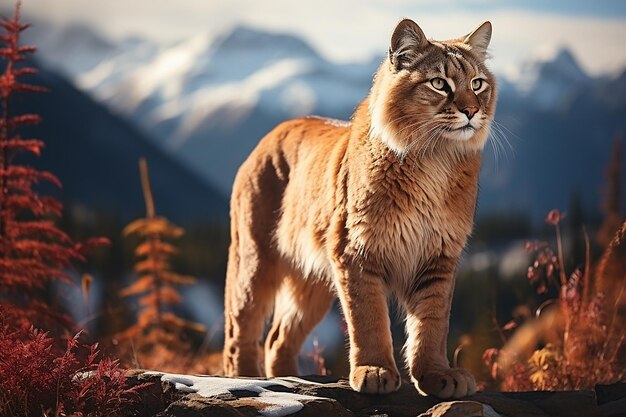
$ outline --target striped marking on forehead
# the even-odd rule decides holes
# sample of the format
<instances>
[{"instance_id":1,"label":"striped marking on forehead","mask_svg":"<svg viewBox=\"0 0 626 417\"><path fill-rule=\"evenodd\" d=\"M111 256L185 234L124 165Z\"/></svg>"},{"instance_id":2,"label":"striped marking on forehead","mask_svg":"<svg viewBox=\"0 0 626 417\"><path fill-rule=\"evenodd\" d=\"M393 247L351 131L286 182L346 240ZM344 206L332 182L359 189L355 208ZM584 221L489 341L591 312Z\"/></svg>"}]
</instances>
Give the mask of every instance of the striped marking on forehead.
<instances>
[{"instance_id":1,"label":"striped marking on forehead","mask_svg":"<svg viewBox=\"0 0 626 417\"><path fill-rule=\"evenodd\" d=\"M452 47L448 46L444 46L444 52L447 56L457 58L464 58L462 54L459 49Z\"/></svg>"},{"instance_id":2,"label":"striped marking on forehead","mask_svg":"<svg viewBox=\"0 0 626 417\"><path fill-rule=\"evenodd\" d=\"M433 42L431 48L419 56L409 64L404 67L410 71L425 70L432 70L437 69L443 74L450 76L460 72L470 76L478 70L471 58L465 55L461 48L441 43Z\"/></svg>"},{"instance_id":3,"label":"striped marking on forehead","mask_svg":"<svg viewBox=\"0 0 626 417\"><path fill-rule=\"evenodd\" d=\"M445 70L446 74L449 74L449 67L448 63L452 63L452 64L457 70L467 74L473 69L471 62L469 62L466 56L462 53L460 49L447 45L442 45L443 53L446 60L445 63Z\"/></svg>"}]
</instances>

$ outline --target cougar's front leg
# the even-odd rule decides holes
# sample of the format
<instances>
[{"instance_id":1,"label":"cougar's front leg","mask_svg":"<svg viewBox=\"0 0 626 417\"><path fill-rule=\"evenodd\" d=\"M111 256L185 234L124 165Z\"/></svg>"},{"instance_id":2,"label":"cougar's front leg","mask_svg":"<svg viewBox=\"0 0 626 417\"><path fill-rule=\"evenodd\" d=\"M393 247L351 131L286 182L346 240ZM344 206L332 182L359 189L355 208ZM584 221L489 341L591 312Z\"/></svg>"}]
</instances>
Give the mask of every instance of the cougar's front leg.
<instances>
[{"instance_id":1,"label":"cougar's front leg","mask_svg":"<svg viewBox=\"0 0 626 417\"><path fill-rule=\"evenodd\" d=\"M379 276L363 272L355 268L350 269L341 267L336 270L336 280L337 290L348 328L350 343L350 384L354 390L366 393L376 393L381 394L396 391L400 386L400 376L393 357L393 348L387 304L387 293L385 284Z\"/></svg>"},{"instance_id":2,"label":"cougar's front leg","mask_svg":"<svg viewBox=\"0 0 626 417\"><path fill-rule=\"evenodd\" d=\"M447 356L447 341L451 303L454 286L454 273L456 265L456 259L448 258L442 258L411 284L402 298L407 312L406 324L408 337L406 345L407 360L412 379L418 391L426 395L433 395L442 399L463 397L472 394L476 391L476 384L473 376L466 370L459 368L450 368Z\"/></svg>"}]
</instances>

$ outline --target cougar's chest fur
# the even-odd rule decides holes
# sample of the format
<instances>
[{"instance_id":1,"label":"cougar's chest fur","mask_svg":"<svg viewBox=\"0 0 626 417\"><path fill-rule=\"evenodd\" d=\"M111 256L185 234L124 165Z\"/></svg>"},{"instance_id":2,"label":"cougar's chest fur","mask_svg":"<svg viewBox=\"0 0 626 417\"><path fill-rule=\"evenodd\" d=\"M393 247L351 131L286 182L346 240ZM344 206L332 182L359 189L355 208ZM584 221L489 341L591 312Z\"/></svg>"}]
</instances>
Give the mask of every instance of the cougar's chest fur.
<instances>
[{"instance_id":1,"label":"cougar's chest fur","mask_svg":"<svg viewBox=\"0 0 626 417\"><path fill-rule=\"evenodd\" d=\"M442 256L458 258L471 230L475 208L479 157L460 160L423 159L416 161L409 160L403 161L393 155L373 161L369 179L348 203L348 216L347 227L352 248L358 255L365 268L391 281L405 281L413 279L423 271L433 259Z\"/></svg>"}]
</instances>

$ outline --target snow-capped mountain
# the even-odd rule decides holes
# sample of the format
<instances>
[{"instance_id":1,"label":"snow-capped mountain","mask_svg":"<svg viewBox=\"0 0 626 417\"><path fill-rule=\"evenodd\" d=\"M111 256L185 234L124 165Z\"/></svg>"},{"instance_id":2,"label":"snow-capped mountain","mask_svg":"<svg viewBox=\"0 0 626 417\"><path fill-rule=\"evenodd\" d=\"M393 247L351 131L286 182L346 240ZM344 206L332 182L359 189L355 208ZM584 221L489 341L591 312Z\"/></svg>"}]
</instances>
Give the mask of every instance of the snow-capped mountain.
<instances>
[{"instance_id":1,"label":"snow-capped mountain","mask_svg":"<svg viewBox=\"0 0 626 417\"><path fill-rule=\"evenodd\" d=\"M104 38L87 26L76 24L65 27L59 30L55 30L44 22L35 22L30 29L24 32L23 37L24 44L35 44L38 49L37 56L46 62L47 66L74 78L100 64L102 60L118 48L116 44Z\"/></svg>"},{"instance_id":2,"label":"snow-capped mountain","mask_svg":"<svg viewBox=\"0 0 626 417\"><path fill-rule=\"evenodd\" d=\"M28 100L16 100L11 110L19 114L32 112L40 115L44 121L40 125L24 128L21 133L27 137L42 138L46 144L45 150L35 163L41 169L54 172L63 184L63 190L50 190L60 194L64 201L83 208L89 213L101 210L124 223L142 216L145 212L137 164L140 157L145 157L150 165L151 182L159 213L166 216L176 223L187 226L210 221L223 222L227 219L227 195L189 169L185 164L165 152L130 123L114 115L106 108L53 72L40 68L39 73L30 77L28 81L48 89L50 93L29 95Z\"/></svg>"},{"instance_id":3,"label":"snow-capped mountain","mask_svg":"<svg viewBox=\"0 0 626 417\"><path fill-rule=\"evenodd\" d=\"M371 82L372 66L367 66L364 79L362 68L354 74L354 68L334 65L324 60L305 42L295 37L282 34L271 34L244 27L236 27L230 32L213 40L210 36L201 35L160 51L130 70L120 69L121 65L111 65L108 61L77 78L80 86L91 91L100 99L108 103L115 109L131 115L151 131L154 127L169 126L159 137L171 146L178 146L187 139L214 115L219 114L222 122L233 125L244 119L254 107L261 105L269 112L294 116L308 113L318 107L331 106L330 110L343 109L344 103L349 101L351 108L363 95L363 87ZM276 97L267 97L267 91L273 91ZM344 93L338 97L332 93L338 91ZM115 85L111 85L111 79L116 79ZM225 113L231 116L224 119ZM134 56L130 60L137 62Z\"/></svg>"},{"instance_id":4,"label":"snow-capped mountain","mask_svg":"<svg viewBox=\"0 0 626 417\"><path fill-rule=\"evenodd\" d=\"M271 33L246 27L237 27L218 37L202 35L171 45L157 47L147 42L127 43L103 52L100 63L74 76L75 83L139 126L167 150L228 193L237 169L262 136L283 120L309 114L346 119L368 92L374 72L383 56L367 62L342 65L327 61L302 39L291 35ZM488 147L483 168L480 213L507 210L528 211L537 219L553 207L566 208L575 189L583 195L583 202L589 210L597 210L598 192L614 134L626 128L626 94L615 94L626 91L626 74L616 78L592 78L583 71L568 49L557 49L548 54L538 56L519 66L519 76L515 79L500 77L497 121L503 125L495 128L493 143L510 141L512 149L496 163L495 151Z\"/></svg>"},{"instance_id":5,"label":"snow-capped mountain","mask_svg":"<svg viewBox=\"0 0 626 417\"><path fill-rule=\"evenodd\" d=\"M567 48L556 48L529 59L520 66L520 77L516 83L516 87L524 96L532 98L532 101L545 110L556 109L563 105L585 84L594 81L581 68L576 59Z\"/></svg>"},{"instance_id":6,"label":"snow-capped mountain","mask_svg":"<svg viewBox=\"0 0 626 417\"><path fill-rule=\"evenodd\" d=\"M238 166L264 133L281 120L313 113L346 118L367 92L377 62L354 65L339 65L328 62L305 42L294 36L268 33L245 27L235 27L229 32L214 39L207 35L201 35L159 50L139 59L135 48L106 61L77 77L77 84L111 107L114 111L124 114L154 136L162 145L185 160L195 169L210 178L224 190L228 192Z\"/></svg>"}]
</instances>

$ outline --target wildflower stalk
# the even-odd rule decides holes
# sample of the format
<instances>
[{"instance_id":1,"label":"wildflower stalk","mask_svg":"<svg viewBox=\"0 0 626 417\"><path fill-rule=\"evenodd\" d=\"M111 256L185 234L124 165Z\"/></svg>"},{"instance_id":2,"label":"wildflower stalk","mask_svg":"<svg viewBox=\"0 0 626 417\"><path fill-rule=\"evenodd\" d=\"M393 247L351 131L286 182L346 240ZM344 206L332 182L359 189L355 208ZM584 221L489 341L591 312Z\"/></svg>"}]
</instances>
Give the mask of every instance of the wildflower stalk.
<instances>
[{"instance_id":1,"label":"wildflower stalk","mask_svg":"<svg viewBox=\"0 0 626 417\"><path fill-rule=\"evenodd\" d=\"M615 300L613 307L613 313L608 328L608 333L604 343L602 351L601 358L605 359L608 346L613 334L614 325L619 312L619 305L622 299L625 290L626 284L626 275L622 280L622 285L620 286L620 290Z\"/></svg>"},{"instance_id":2,"label":"wildflower stalk","mask_svg":"<svg viewBox=\"0 0 626 417\"><path fill-rule=\"evenodd\" d=\"M555 222L558 257L560 266L559 270L560 276L561 286L566 286L567 280L565 270L562 241L560 227L560 222Z\"/></svg>"},{"instance_id":3,"label":"wildflower stalk","mask_svg":"<svg viewBox=\"0 0 626 417\"><path fill-rule=\"evenodd\" d=\"M623 262L623 256L626 250L626 221L621 227L608 246L597 268L592 269L590 245L587 230L583 228L585 240L585 268L577 268L567 279L564 267L560 222L566 215L554 209L546 216L546 222L555 226L558 250L556 255L547 243L526 241L525 247L528 252L535 252L536 256L526 275L531 284L538 284L537 294L546 294L546 283L558 290L558 295L543 302L536 310L536 320L525 325L520 334L514 334L510 341L500 350L493 348L485 350L483 358L493 380L501 379L503 389L516 391L590 389L596 384L608 384L623 380L626 374L623 353L625 336L623 332L622 304L626 295L626 273ZM542 313L546 306L558 302L558 309L551 309L552 314ZM558 283L559 278L550 279L558 267L562 285ZM533 344L535 348L530 356L524 355Z\"/></svg>"},{"instance_id":4,"label":"wildflower stalk","mask_svg":"<svg viewBox=\"0 0 626 417\"><path fill-rule=\"evenodd\" d=\"M590 275L591 252L590 254L590 243L589 236L587 232L586 227L583 226L583 231L585 243L585 261L583 277L583 289L582 300L581 304L582 308L580 310L581 312L587 309L589 299Z\"/></svg>"}]
</instances>

